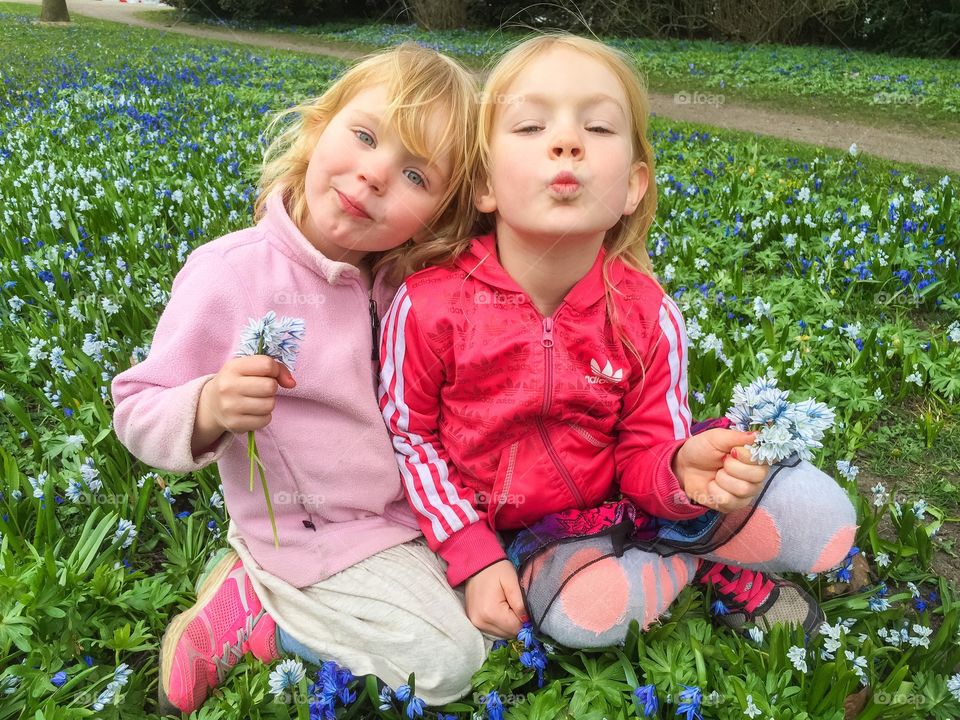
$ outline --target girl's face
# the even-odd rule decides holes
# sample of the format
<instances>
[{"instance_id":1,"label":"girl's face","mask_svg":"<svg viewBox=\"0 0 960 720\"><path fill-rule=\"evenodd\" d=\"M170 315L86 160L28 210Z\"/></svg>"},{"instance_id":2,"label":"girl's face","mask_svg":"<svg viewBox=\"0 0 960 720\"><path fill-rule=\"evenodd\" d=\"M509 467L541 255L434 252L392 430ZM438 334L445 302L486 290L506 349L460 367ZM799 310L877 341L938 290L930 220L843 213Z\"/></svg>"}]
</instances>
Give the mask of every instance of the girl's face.
<instances>
[{"instance_id":1,"label":"girl's face","mask_svg":"<svg viewBox=\"0 0 960 720\"><path fill-rule=\"evenodd\" d=\"M637 208L647 185L646 164L633 161L632 124L626 95L616 75L601 62L567 47L555 46L529 63L499 97L489 137L489 177L475 194L477 208L483 212L496 212L498 241L519 236L531 241L565 242L602 241L605 232Z\"/></svg>"},{"instance_id":2,"label":"girl's face","mask_svg":"<svg viewBox=\"0 0 960 720\"><path fill-rule=\"evenodd\" d=\"M414 156L405 148L394 128L383 121L389 100L386 85L379 85L360 91L331 118L321 135L310 158L305 177L305 196L307 212L301 231L314 246L330 259L357 264L367 253L392 249L420 233L437 210L446 191L452 169L450 153L443 153L432 166L426 159ZM440 117L430 127L429 145L436 147L440 141Z\"/></svg>"}]
</instances>

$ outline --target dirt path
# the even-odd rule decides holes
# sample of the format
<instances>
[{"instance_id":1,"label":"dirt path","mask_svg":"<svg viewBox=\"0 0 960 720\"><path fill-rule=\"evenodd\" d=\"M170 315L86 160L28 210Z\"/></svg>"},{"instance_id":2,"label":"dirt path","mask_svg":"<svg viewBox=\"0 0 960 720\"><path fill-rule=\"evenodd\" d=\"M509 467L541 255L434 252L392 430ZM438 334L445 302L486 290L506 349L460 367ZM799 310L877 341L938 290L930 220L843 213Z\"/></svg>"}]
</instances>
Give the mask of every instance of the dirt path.
<instances>
[{"instance_id":1,"label":"dirt path","mask_svg":"<svg viewBox=\"0 0 960 720\"><path fill-rule=\"evenodd\" d=\"M746 132L843 150L855 143L861 152L897 162L911 163L960 172L960 139L948 133L921 132L914 128L879 128L847 121L827 120L814 116L774 111L750 104L727 102L721 104L701 103L681 103L672 95L651 93L651 111L660 117ZM69 11L74 14L194 37L232 42L261 47L296 51L353 60L362 53L294 36L202 27L180 23L171 26L137 17L139 10L166 7L154 4L122 3L109 0L68 0ZM41 0L16 0L40 6ZM171 21L177 17L177 11L170 9Z\"/></svg>"}]
</instances>

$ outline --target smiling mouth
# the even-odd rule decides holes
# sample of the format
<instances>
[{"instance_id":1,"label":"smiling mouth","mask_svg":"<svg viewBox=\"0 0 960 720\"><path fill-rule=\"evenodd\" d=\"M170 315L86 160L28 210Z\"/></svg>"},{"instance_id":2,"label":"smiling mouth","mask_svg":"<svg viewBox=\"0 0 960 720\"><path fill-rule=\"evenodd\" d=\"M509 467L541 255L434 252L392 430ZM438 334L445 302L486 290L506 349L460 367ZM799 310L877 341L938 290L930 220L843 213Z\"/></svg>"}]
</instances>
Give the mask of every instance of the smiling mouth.
<instances>
[{"instance_id":1,"label":"smiling mouth","mask_svg":"<svg viewBox=\"0 0 960 720\"><path fill-rule=\"evenodd\" d=\"M347 195L337 190L336 193L342 209L348 214L355 217L365 219L371 219L370 215L366 212L364 208L359 202Z\"/></svg>"}]
</instances>

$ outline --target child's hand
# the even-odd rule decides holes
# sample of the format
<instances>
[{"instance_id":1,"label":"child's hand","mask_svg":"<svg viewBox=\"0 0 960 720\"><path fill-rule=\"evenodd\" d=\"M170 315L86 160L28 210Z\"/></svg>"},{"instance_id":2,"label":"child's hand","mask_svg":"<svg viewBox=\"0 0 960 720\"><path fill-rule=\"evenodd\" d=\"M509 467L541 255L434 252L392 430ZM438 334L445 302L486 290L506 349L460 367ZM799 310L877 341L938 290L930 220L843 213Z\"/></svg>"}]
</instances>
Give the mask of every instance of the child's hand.
<instances>
[{"instance_id":1,"label":"child's hand","mask_svg":"<svg viewBox=\"0 0 960 720\"><path fill-rule=\"evenodd\" d=\"M726 513L745 507L760 493L769 469L766 465L755 464L747 446L754 441L756 433L717 428L703 432L688 439L681 447L674 460L674 471L684 491L691 500L701 505Z\"/></svg>"},{"instance_id":2,"label":"child's hand","mask_svg":"<svg viewBox=\"0 0 960 720\"><path fill-rule=\"evenodd\" d=\"M292 388L297 384L288 368L265 355L255 355L232 359L203 387L199 400L192 442L195 456L216 442L224 432L240 433L261 429L270 423L276 402L276 394L279 387Z\"/></svg>"},{"instance_id":3,"label":"child's hand","mask_svg":"<svg viewBox=\"0 0 960 720\"><path fill-rule=\"evenodd\" d=\"M468 618L479 630L490 635L507 639L515 638L520 630L523 622L528 620L516 571L510 560L503 560L486 568L467 580L465 586L465 607Z\"/></svg>"}]
</instances>

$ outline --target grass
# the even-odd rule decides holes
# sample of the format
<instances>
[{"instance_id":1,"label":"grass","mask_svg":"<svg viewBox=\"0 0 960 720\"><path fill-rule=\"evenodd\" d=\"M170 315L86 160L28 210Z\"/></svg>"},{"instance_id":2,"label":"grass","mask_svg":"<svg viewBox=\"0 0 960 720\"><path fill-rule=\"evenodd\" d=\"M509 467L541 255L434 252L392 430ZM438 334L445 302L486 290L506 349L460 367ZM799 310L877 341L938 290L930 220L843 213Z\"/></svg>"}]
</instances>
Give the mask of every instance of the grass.
<instances>
[{"instance_id":1,"label":"grass","mask_svg":"<svg viewBox=\"0 0 960 720\"><path fill-rule=\"evenodd\" d=\"M845 121L885 128L911 127L911 131L935 135L960 134L960 97L950 79L960 76L960 60L915 59L876 53L810 46L753 45L704 41L641 40L636 53L640 66L647 71L650 91L667 94L704 92L723 95L724 101L754 105L765 109L815 116L830 121ZM154 22L170 22L173 15L181 22L207 27L233 28L317 39L326 45L365 52L406 39L418 39L455 55L475 69L482 70L499 49L523 35L513 31L479 31L419 32L411 26L368 25L360 28L343 22L314 25L301 25L263 21L217 21L203 16L148 9L136 14ZM843 75L878 73L901 64L941 84L932 97L892 85L878 85L874 92L844 81ZM787 77L797 85L789 92L784 92L784 78L768 71L767 66L780 64L802 66L801 70L786 69ZM739 88L737 67L741 64L752 73L749 81ZM814 82L790 76L814 73L819 79ZM950 99L941 102L934 97L940 92L950 92ZM692 61L697 68L686 72L686 65Z\"/></svg>"}]
</instances>

